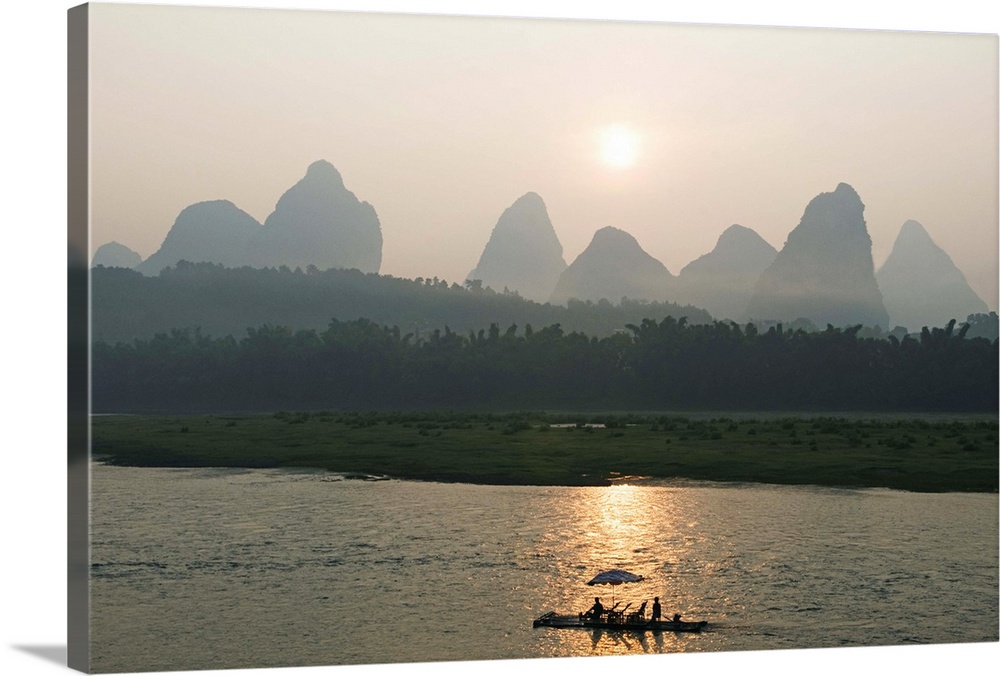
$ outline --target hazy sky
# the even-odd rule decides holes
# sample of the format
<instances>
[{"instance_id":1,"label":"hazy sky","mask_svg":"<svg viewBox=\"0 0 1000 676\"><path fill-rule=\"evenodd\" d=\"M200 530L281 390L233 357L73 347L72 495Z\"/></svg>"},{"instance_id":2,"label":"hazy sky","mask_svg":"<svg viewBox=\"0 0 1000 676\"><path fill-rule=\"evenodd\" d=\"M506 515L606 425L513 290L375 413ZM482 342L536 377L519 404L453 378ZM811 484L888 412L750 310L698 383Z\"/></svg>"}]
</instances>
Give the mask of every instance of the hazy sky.
<instances>
[{"instance_id":1,"label":"hazy sky","mask_svg":"<svg viewBox=\"0 0 1000 676\"><path fill-rule=\"evenodd\" d=\"M904 220L919 220L993 310L997 308L998 228L997 36L532 19L510 19L95 4L91 8L92 246L116 240L147 256L156 251L180 210L198 200L227 199L263 222L280 196L319 158L335 164L352 193L376 207L384 237L382 272L404 277L435 276L459 283L475 265L501 212L527 190L541 194L569 263L584 249L597 229L611 225L628 231L673 273L712 248L722 230L734 223L751 227L779 250L811 198L846 181L864 201L876 267L884 261ZM624 130L616 148L602 145L611 127Z\"/></svg>"}]
</instances>

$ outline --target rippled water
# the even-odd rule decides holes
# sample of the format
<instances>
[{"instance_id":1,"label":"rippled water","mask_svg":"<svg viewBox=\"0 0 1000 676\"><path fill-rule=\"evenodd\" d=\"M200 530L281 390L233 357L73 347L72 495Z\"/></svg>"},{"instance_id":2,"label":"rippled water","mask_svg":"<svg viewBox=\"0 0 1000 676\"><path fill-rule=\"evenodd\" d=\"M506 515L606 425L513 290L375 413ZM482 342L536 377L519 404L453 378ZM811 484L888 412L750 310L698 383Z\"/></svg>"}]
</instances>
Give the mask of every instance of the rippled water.
<instances>
[{"instance_id":1,"label":"rippled water","mask_svg":"<svg viewBox=\"0 0 1000 676\"><path fill-rule=\"evenodd\" d=\"M998 499L994 494L933 494L800 487L640 484L598 488L484 486L393 481L345 481L326 473L262 470L121 468L93 465L92 550L92 668L96 671L176 670L610 654L998 641ZM703 634L641 634L531 628L531 620L549 610L578 611L590 606L594 594L636 603L660 595L665 613L711 622ZM646 576L645 582L609 589L584 585L597 571L618 566Z\"/></svg>"}]
</instances>

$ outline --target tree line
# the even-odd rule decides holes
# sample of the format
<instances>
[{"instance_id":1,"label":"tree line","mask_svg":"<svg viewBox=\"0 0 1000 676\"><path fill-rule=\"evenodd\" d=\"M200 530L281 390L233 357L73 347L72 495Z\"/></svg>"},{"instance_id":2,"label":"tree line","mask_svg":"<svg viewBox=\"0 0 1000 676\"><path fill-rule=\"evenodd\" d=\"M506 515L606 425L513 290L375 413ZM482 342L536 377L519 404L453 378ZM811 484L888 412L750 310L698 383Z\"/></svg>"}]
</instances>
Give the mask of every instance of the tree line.
<instances>
[{"instance_id":1,"label":"tree line","mask_svg":"<svg viewBox=\"0 0 1000 676\"><path fill-rule=\"evenodd\" d=\"M158 410L403 409L463 409L650 410L997 411L999 341L968 337L969 324L924 330L917 336L865 337L860 326L811 332L777 325L764 330L725 322L694 323L667 315L663 320L643 319L602 337L566 330L558 323L542 326L491 323L487 329L458 332L449 328L407 331L367 319L331 321L322 331L266 324L246 331L243 337L213 337L196 329L177 329L129 342L96 342L92 347L92 393L95 412Z\"/></svg>"}]
</instances>

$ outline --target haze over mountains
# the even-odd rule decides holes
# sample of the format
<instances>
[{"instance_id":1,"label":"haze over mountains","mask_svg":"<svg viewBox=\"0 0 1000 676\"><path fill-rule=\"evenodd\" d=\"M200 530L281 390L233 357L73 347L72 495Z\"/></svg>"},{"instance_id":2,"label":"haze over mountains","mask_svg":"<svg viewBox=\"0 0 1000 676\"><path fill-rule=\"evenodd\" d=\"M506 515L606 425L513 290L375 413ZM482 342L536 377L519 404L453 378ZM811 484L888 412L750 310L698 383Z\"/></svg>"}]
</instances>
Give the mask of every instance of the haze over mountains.
<instances>
[{"instance_id":1,"label":"haze over mountains","mask_svg":"<svg viewBox=\"0 0 1000 676\"><path fill-rule=\"evenodd\" d=\"M247 264L254 236L259 232L261 226L254 218L227 200L217 200L198 203L187 207L181 211L159 249L135 268L144 274L156 275L164 268L172 266L181 260L218 263L231 268Z\"/></svg>"},{"instance_id":2,"label":"haze over mountains","mask_svg":"<svg viewBox=\"0 0 1000 676\"><path fill-rule=\"evenodd\" d=\"M310 165L304 177L283 194L263 225L228 200L206 201L183 209L158 250L135 268L144 274L157 275L163 268L175 265L180 261L217 263L230 267L303 267L359 269L363 272L378 272L381 265L382 239L380 223L372 205L361 201L346 188L340 173L328 162L320 160Z\"/></svg>"},{"instance_id":3,"label":"haze over mountains","mask_svg":"<svg viewBox=\"0 0 1000 676\"><path fill-rule=\"evenodd\" d=\"M674 295L675 278L663 264L644 251L633 236L622 230L608 226L597 231L588 247L561 274L549 302L562 305L571 299L595 301L606 300L618 303L623 298L652 301L662 301Z\"/></svg>"},{"instance_id":4,"label":"haze over mountains","mask_svg":"<svg viewBox=\"0 0 1000 676\"><path fill-rule=\"evenodd\" d=\"M98 266L127 268L134 269L143 261L139 254L128 247L113 241L100 246L95 253L91 264L94 268Z\"/></svg>"},{"instance_id":5,"label":"haze over mountains","mask_svg":"<svg viewBox=\"0 0 1000 676\"><path fill-rule=\"evenodd\" d=\"M678 292L683 302L705 309L715 317L743 320L755 285L763 272L770 266L777 254L776 250L752 229L734 224L723 232L713 250L690 263L681 270L678 276Z\"/></svg>"},{"instance_id":6,"label":"haze over mountains","mask_svg":"<svg viewBox=\"0 0 1000 676\"><path fill-rule=\"evenodd\" d=\"M962 273L947 254L936 244L921 224L913 219L903 224L889 256L875 275L892 322L914 329L925 326L942 326L953 318L963 319L969 315L988 312L987 304L971 289Z\"/></svg>"},{"instance_id":7,"label":"haze over mountains","mask_svg":"<svg viewBox=\"0 0 1000 676\"><path fill-rule=\"evenodd\" d=\"M552 293L561 274L567 266L563 256L563 249L552 225L542 198L534 192L529 192L521 197L503 212L494 228L475 269L470 272L467 279L478 280L497 291L506 289L515 290L527 299L545 303Z\"/></svg>"},{"instance_id":8,"label":"haze over mountains","mask_svg":"<svg viewBox=\"0 0 1000 676\"><path fill-rule=\"evenodd\" d=\"M542 197L529 191L501 213L475 268L467 275L468 286L515 293L537 303L565 304L571 300L618 303L623 299L701 307L718 319L764 322L808 320L820 327L862 325L887 329L901 325L912 331L987 311L986 305L968 285L962 273L916 221L905 222L891 254L876 276L862 200L852 187L841 182L832 193L823 193L811 200L780 253L751 229L735 224L724 230L713 250L686 265L675 278L663 264L645 252L633 236L613 226L599 229L586 249L569 266ZM350 193L336 167L322 159L309 166L304 177L286 191L263 224L226 199L196 203L182 210L158 250L143 262L133 250L115 241L104 245L94 255L92 266L133 268L150 276L181 261L216 263L226 267L348 269L377 274L381 266L383 239L375 207Z\"/></svg>"},{"instance_id":9,"label":"haze over mountains","mask_svg":"<svg viewBox=\"0 0 1000 676\"><path fill-rule=\"evenodd\" d=\"M784 320L806 318L819 325L847 326L853 324L889 328L889 319L874 274L870 237L863 216L864 206L855 190L845 183L840 183L833 193L823 193L814 198L807 206L799 224L789 235L785 245L758 280L747 308L747 315L758 320Z\"/></svg>"},{"instance_id":10,"label":"haze over mountains","mask_svg":"<svg viewBox=\"0 0 1000 676\"><path fill-rule=\"evenodd\" d=\"M357 269L363 272L378 272L381 266L383 244L380 224L373 205L361 201L346 188L339 172L328 162L321 160L310 165L304 178L283 194L251 244L250 266L259 267L278 267L285 264L288 268L315 266L320 269L335 268Z\"/></svg>"}]
</instances>

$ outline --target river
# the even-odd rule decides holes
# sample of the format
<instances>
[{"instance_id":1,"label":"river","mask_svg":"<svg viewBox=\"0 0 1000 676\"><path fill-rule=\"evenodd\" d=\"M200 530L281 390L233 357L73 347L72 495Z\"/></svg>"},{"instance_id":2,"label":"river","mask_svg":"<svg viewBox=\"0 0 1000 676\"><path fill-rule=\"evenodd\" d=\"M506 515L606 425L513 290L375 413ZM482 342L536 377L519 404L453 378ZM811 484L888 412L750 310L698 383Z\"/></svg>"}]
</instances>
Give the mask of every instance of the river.
<instances>
[{"instance_id":1,"label":"river","mask_svg":"<svg viewBox=\"0 0 1000 676\"><path fill-rule=\"evenodd\" d=\"M205 669L649 653L733 651L848 646L998 641L998 500L996 495L691 483L637 482L605 487L535 487L348 480L322 471L129 468L92 464L92 668L95 672ZM588 608L596 594L607 605L662 597L664 614L710 621L701 634L642 634L532 628L532 620L547 611L575 612ZM643 582L611 588L589 587L584 583L602 569L620 567L645 576Z\"/></svg>"}]
</instances>

